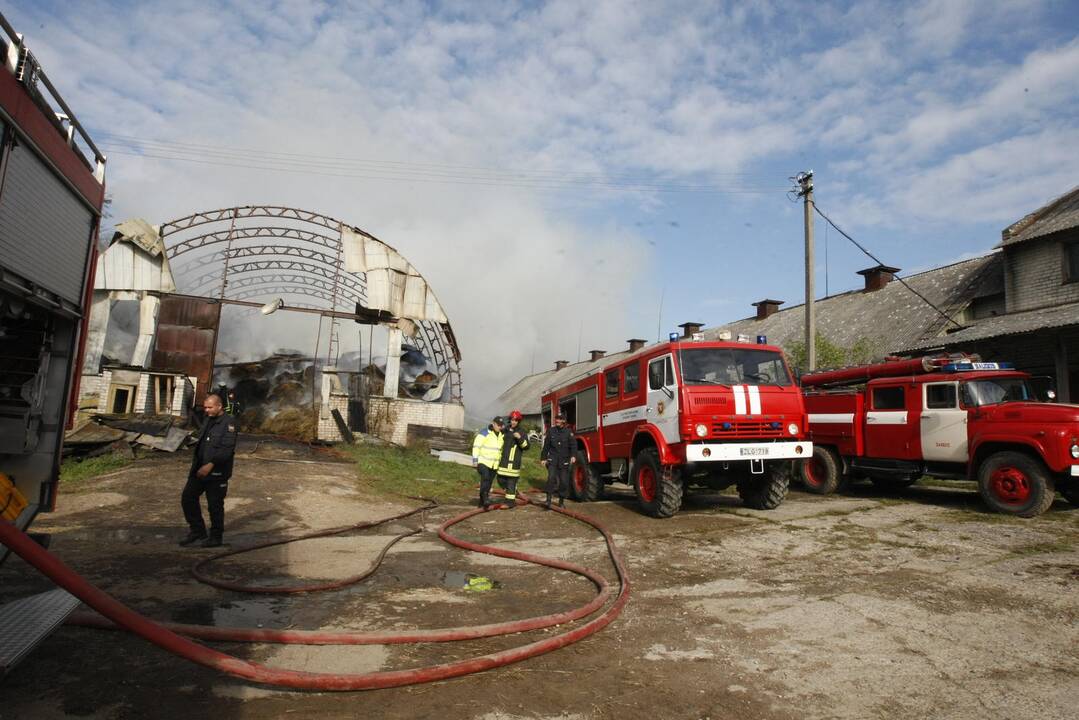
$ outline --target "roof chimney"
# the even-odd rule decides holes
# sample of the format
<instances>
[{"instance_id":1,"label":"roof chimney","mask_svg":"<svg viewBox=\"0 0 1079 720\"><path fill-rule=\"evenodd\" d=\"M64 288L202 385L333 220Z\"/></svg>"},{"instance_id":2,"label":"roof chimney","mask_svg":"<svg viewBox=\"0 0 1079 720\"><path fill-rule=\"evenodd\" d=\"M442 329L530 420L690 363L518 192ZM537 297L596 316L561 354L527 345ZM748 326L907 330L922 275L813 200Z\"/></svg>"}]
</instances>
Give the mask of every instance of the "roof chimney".
<instances>
[{"instance_id":1,"label":"roof chimney","mask_svg":"<svg viewBox=\"0 0 1079 720\"><path fill-rule=\"evenodd\" d=\"M765 319L776 313L781 305L784 301L769 299L765 299L751 304L757 308L756 320L761 320Z\"/></svg>"},{"instance_id":2,"label":"roof chimney","mask_svg":"<svg viewBox=\"0 0 1079 720\"><path fill-rule=\"evenodd\" d=\"M679 325L678 327L683 328L683 338L691 338L693 334L699 332L703 326L703 323L691 322L687 322Z\"/></svg>"},{"instance_id":3,"label":"roof chimney","mask_svg":"<svg viewBox=\"0 0 1079 720\"><path fill-rule=\"evenodd\" d=\"M569 365L569 361L565 360L559 360L555 362L555 371L563 369Z\"/></svg>"},{"instance_id":4,"label":"roof chimney","mask_svg":"<svg viewBox=\"0 0 1079 720\"><path fill-rule=\"evenodd\" d=\"M894 274L900 272L899 268L891 267L883 265L879 265L862 270L857 273L864 276L865 280L864 292L871 292L879 290L885 287L888 283L894 279Z\"/></svg>"},{"instance_id":5,"label":"roof chimney","mask_svg":"<svg viewBox=\"0 0 1079 720\"><path fill-rule=\"evenodd\" d=\"M605 350L590 350L589 352L591 357L590 358L591 361L595 361L600 359L604 357L606 352Z\"/></svg>"},{"instance_id":6,"label":"roof chimney","mask_svg":"<svg viewBox=\"0 0 1079 720\"><path fill-rule=\"evenodd\" d=\"M647 341L644 339L634 338L627 341L629 344L629 351L634 352L644 347Z\"/></svg>"}]
</instances>

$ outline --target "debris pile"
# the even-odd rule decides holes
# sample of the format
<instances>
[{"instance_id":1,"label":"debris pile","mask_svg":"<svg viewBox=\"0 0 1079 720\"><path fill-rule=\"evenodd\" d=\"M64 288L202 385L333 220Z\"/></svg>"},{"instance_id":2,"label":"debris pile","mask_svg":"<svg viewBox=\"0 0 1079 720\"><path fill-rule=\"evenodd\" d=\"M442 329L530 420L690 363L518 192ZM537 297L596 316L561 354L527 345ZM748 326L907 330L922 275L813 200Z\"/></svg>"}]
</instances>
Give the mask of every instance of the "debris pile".
<instances>
[{"instance_id":1,"label":"debris pile","mask_svg":"<svg viewBox=\"0 0 1079 720\"><path fill-rule=\"evenodd\" d=\"M186 444L192 432L180 426L174 416L127 415L105 415L97 414L66 434L63 451L65 457L85 458L115 452L134 458L137 446L165 452L175 452Z\"/></svg>"}]
</instances>

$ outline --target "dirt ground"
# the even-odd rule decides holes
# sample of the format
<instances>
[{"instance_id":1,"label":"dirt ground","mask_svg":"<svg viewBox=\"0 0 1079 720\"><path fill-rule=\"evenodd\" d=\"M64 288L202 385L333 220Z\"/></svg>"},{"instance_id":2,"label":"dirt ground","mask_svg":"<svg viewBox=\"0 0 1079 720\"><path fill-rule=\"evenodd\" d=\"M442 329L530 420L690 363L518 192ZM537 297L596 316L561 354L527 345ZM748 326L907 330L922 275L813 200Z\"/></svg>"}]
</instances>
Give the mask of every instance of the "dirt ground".
<instances>
[{"instance_id":1,"label":"dirt ground","mask_svg":"<svg viewBox=\"0 0 1079 720\"><path fill-rule=\"evenodd\" d=\"M794 492L777 511L745 511L734 495L693 495L680 514L664 521L643 517L626 491L600 503L574 506L610 527L628 564L633 594L622 616L600 633L562 650L503 668L430 685L344 694L284 692L238 681L176 658L131 635L70 627L59 630L3 680L0 718L350 718L354 717L507 720L519 718L1002 718L1079 718L1079 511L1059 500L1045 516L1025 521L986 513L971 490L913 487L889 497L866 487L852 496L825 498ZM292 578L339 578L360 572L389 537L421 524L426 531L394 546L378 573L354 588L311 596L255 596L216 590L192 580L189 566L212 551L176 546L184 531L178 500L187 458L152 459L63 492L57 513L40 517L34 529L52 533L52 550L77 571L132 607L155 619L244 627L366 629L449 627L513 619L570 608L588 601L594 588L576 575L450 548L433 532L440 521L466 510L465 502L350 536L301 542L224 561L214 571L223 576L273 584ZM317 458L300 449L242 446L227 502L227 542L235 547L282 535L381 518L417 504L378 496L357 480L352 465ZM551 631L463 643L414 646L320 647L218 644L219 649L274 666L325 672L357 672L414 667L524 644ZM524 508L488 513L457 527L463 537L576 561L614 575L597 533L559 514ZM50 586L16 557L0 567L0 603ZM490 577L498 586L489 592L468 592L459 587L466 572Z\"/></svg>"}]
</instances>

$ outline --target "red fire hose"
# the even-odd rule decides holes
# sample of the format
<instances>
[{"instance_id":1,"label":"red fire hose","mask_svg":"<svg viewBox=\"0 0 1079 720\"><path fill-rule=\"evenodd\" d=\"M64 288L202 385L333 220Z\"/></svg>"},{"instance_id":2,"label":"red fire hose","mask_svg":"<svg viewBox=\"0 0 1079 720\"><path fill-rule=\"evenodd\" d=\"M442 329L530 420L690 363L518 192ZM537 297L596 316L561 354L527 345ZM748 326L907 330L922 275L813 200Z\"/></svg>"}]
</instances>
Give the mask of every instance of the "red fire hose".
<instances>
[{"instance_id":1,"label":"red fire hose","mask_svg":"<svg viewBox=\"0 0 1079 720\"><path fill-rule=\"evenodd\" d=\"M448 520L439 527L439 536L446 542L465 549L569 571L589 578L600 591L589 604L568 612L491 625L398 633L331 633L299 631L246 630L175 625L165 626L145 618L78 576L63 563L9 523L0 522L0 541L38 570L119 627L135 633L170 652L207 667L262 684L323 691L341 691L385 688L441 680L499 667L561 648L601 630L618 616L629 598L630 586L623 561L608 531L599 523L583 515L565 510L556 511L591 526L602 534L621 585L613 603L593 619L566 632L511 649L458 661L413 669L356 674L327 674L276 669L250 662L222 653L181 636L178 632L191 632L206 639L313 644L336 644L438 642L520 632L585 617L601 607L610 596L609 584L598 573L573 563L466 541L448 533L448 528L485 511L477 508Z\"/></svg>"}]
</instances>

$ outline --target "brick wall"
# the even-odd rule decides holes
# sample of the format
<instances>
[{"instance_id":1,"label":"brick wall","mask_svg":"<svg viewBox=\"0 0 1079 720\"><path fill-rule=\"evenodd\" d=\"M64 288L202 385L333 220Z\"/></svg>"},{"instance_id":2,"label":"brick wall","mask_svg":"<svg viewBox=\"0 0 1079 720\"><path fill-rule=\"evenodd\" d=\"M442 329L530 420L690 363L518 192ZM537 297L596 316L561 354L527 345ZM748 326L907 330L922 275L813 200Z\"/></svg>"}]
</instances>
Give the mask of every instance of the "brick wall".
<instances>
[{"instance_id":1,"label":"brick wall","mask_svg":"<svg viewBox=\"0 0 1079 720\"><path fill-rule=\"evenodd\" d=\"M1024 242L1005 248L1005 272L1007 313L1071 302L1079 302L1079 282L1064 282L1064 243L1079 241L1079 229L1065 233L1060 233L1049 238L1042 238Z\"/></svg>"},{"instance_id":2,"label":"brick wall","mask_svg":"<svg viewBox=\"0 0 1079 720\"><path fill-rule=\"evenodd\" d=\"M464 409L462 404L452 403L427 402L410 399L378 397L369 398L367 420L371 433L381 438L397 444L404 445L407 438L408 424L459 429L464 426Z\"/></svg>"},{"instance_id":3,"label":"brick wall","mask_svg":"<svg viewBox=\"0 0 1079 720\"><path fill-rule=\"evenodd\" d=\"M328 402L320 403L320 410L317 433L318 439L330 442L340 442L344 440L332 415L332 410L337 409L347 424L348 417L348 408L349 396L345 394L338 394L334 393L329 395Z\"/></svg>"},{"instance_id":4,"label":"brick wall","mask_svg":"<svg viewBox=\"0 0 1079 720\"><path fill-rule=\"evenodd\" d=\"M146 373L140 373L133 409L133 413L154 413L155 408L151 388L151 376Z\"/></svg>"}]
</instances>

